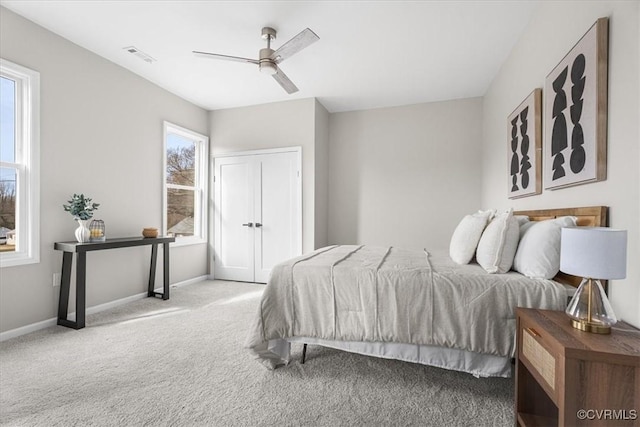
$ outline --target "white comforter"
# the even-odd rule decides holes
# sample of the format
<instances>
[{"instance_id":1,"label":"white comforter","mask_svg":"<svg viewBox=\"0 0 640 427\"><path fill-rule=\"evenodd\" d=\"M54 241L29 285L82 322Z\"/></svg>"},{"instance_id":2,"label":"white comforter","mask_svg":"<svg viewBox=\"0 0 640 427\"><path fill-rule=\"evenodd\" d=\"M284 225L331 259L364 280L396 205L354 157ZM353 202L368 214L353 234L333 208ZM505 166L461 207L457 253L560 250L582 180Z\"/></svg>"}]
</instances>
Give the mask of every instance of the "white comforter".
<instances>
[{"instance_id":1,"label":"white comforter","mask_svg":"<svg viewBox=\"0 0 640 427\"><path fill-rule=\"evenodd\" d=\"M517 306L547 309L563 309L566 304L564 288L556 282L539 279L529 279L517 273L489 274L476 264L460 266L452 262L446 254L402 249L365 246L329 246L275 266L261 301L257 316L247 339L247 347L270 368L289 362L289 343L284 340L291 337L312 337L330 340L381 342L434 345L500 356L514 356L515 310Z\"/></svg>"}]
</instances>

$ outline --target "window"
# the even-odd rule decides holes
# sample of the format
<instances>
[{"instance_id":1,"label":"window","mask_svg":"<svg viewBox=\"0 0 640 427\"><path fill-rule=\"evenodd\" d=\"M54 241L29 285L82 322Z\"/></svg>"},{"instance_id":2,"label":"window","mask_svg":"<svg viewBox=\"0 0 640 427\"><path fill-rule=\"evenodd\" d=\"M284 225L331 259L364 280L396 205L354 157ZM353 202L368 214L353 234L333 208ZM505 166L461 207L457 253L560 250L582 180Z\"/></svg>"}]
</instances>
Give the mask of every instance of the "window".
<instances>
[{"instance_id":1,"label":"window","mask_svg":"<svg viewBox=\"0 0 640 427\"><path fill-rule=\"evenodd\" d=\"M176 237L176 244L205 243L207 234L207 190L208 138L204 136L168 122L164 122L164 187L163 204L164 208L163 223L163 234Z\"/></svg>"},{"instance_id":2,"label":"window","mask_svg":"<svg viewBox=\"0 0 640 427\"><path fill-rule=\"evenodd\" d=\"M0 58L0 268L39 262L39 73Z\"/></svg>"}]
</instances>

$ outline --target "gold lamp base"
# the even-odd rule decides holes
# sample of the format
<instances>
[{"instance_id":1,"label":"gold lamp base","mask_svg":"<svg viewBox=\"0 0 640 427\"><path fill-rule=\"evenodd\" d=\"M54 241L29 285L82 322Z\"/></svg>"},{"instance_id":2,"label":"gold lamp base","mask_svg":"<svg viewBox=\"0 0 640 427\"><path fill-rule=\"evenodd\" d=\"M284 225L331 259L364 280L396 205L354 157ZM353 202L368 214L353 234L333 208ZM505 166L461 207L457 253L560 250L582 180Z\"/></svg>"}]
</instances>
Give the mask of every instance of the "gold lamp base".
<instances>
[{"instance_id":1,"label":"gold lamp base","mask_svg":"<svg viewBox=\"0 0 640 427\"><path fill-rule=\"evenodd\" d=\"M601 285L600 281L586 278L581 284L566 310L566 314L570 317L572 327L588 333L603 334L611 334L611 328L617 321L612 309Z\"/></svg>"},{"instance_id":2,"label":"gold lamp base","mask_svg":"<svg viewBox=\"0 0 640 427\"><path fill-rule=\"evenodd\" d=\"M586 332L600 334L611 334L611 327L609 326L593 322L590 322L586 320L577 320L571 319L571 325L575 328Z\"/></svg>"}]
</instances>

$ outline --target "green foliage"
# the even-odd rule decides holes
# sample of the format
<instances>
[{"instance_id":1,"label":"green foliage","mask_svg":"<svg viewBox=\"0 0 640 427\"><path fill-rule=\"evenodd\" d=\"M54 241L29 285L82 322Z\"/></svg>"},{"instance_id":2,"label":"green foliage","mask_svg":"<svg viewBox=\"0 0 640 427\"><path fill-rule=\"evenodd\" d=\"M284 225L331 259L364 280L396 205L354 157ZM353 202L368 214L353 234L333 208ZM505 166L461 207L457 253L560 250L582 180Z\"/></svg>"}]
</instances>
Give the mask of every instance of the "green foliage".
<instances>
[{"instance_id":1,"label":"green foliage","mask_svg":"<svg viewBox=\"0 0 640 427\"><path fill-rule=\"evenodd\" d=\"M71 213L75 219L87 220L93 217L93 211L97 210L99 204L95 203L91 203L92 199L90 198L85 198L83 194L78 195L74 194L70 200L66 202L70 205L63 205L64 210Z\"/></svg>"}]
</instances>

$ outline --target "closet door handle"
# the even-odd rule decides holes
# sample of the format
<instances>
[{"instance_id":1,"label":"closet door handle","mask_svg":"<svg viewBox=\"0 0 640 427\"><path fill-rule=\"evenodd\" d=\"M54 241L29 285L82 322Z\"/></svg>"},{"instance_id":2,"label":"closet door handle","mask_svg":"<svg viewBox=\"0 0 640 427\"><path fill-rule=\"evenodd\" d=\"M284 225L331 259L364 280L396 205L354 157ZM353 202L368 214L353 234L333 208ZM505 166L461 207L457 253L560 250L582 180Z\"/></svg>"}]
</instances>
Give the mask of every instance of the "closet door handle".
<instances>
[{"instance_id":1,"label":"closet door handle","mask_svg":"<svg viewBox=\"0 0 640 427\"><path fill-rule=\"evenodd\" d=\"M242 226L251 227L249 228L253 227L253 223L251 222L243 224L242 225Z\"/></svg>"},{"instance_id":2,"label":"closet door handle","mask_svg":"<svg viewBox=\"0 0 640 427\"><path fill-rule=\"evenodd\" d=\"M262 227L262 224L260 223L257 223L256 222L255 227L259 228Z\"/></svg>"}]
</instances>

